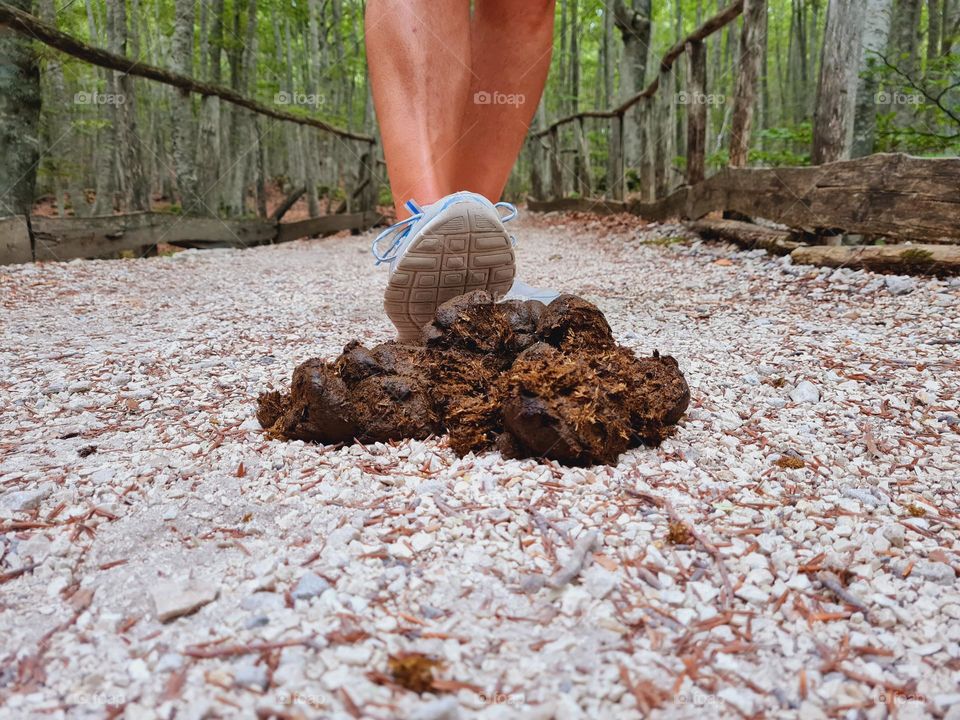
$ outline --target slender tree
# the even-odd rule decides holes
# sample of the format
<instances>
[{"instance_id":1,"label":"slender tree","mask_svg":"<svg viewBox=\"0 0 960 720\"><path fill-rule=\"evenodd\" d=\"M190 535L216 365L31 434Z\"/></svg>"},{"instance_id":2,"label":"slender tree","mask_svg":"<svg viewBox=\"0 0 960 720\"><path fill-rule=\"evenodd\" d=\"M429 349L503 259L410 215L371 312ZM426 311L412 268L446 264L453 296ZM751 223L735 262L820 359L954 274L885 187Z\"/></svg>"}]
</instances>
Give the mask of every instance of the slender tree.
<instances>
[{"instance_id":1,"label":"slender tree","mask_svg":"<svg viewBox=\"0 0 960 720\"><path fill-rule=\"evenodd\" d=\"M30 40L0 25L0 151L4 160L0 165L0 216L25 215L28 223L33 200L39 152L39 117L41 105L40 75L36 55ZM14 7L28 12L32 11L32 0L11 0Z\"/></svg>"},{"instance_id":2,"label":"slender tree","mask_svg":"<svg viewBox=\"0 0 960 720\"><path fill-rule=\"evenodd\" d=\"M172 134L174 166L182 208L185 213L202 213L204 206L197 192L197 171L195 161L194 134L193 130L194 120L191 96L185 91L176 91L174 101L174 123ZM173 39L173 52L174 70L188 76L192 73L193 63L194 0L175 0L175 19Z\"/></svg>"},{"instance_id":3,"label":"slender tree","mask_svg":"<svg viewBox=\"0 0 960 720\"><path fill-rule=\"evenodd\" d=\"M886 50L890 28L891 0L867 0L863 34L858 87L855 106L854 132L851 151L851 157L860 157L871 154L874 148L878 102L878 93L880 86L878 69L882 64L880 57Z\"/></svg>"},{"instance_id":4,"label":"slender tree","mask_svg":"<svg viewBox=\"0 0 960 720\"><path fill-rule=\"evenodd\" d=\"M625 0L618 0L613 4L615 24L620 33L622 41L622 51L620 69L620 93L622 99L629 98L642 90L645 83L651 38L652 0L632 0L629 6ZM625 159L627 166L636 166L639 162L642 154L648 153L650 149L642 148L639 125L640 108L636 106L625 115L623 134Z\"/></svg>"}]
</instances>

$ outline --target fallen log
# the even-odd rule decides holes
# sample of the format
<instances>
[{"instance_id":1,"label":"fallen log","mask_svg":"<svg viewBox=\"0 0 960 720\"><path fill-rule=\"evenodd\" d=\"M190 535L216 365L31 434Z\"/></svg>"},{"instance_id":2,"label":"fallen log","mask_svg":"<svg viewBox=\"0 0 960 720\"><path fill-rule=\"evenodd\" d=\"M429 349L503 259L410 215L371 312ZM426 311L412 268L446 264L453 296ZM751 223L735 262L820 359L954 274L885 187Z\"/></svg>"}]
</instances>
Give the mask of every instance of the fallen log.
<instances>
[{"instance_id":1,"label":"fallen log","mask_svg":"<svg viewBox=\"0 0 960 720\"><path fill-rule=\"evenodd\" d=\"M601 215L617 214L627 212L627 206L624 202L605 200L596 200L585 198L565 198L554 200L536 200L528 197L527 204L528 210L536 212L590 212Z\"/></svg>"},{"instance_id":2,"label":"fallen log","mask_svg":"<svg viewBox=\"0 0 960 720\"><path fill-rule=\"evenodd\" d=\"M627 203L627 211L655 221L674 218L699 219L712 212L732 211L752 217L760 217L815 235L841 230L847 233L936 242L948 238L960 241L960 158L916 158L901 154L879 154L860 159L837 162L815 167L724 169L702 183L682 188L664 199L649 203L634 200Z\"/></svg>"},{"instance_id":3,"label":"fallen log","mask_svg":"<svg viewBox=\"0 0 960 720\"><path fill-rule=\"evenodd\" d=\"M864 269L880 273L906 275L918 275L944 277L960 275L960 246L950 245L910 244L906 245L867 246L810 246L798 248L791 252L791 259L798 264L808 264L838 268Z\"/></svg>"},{"instance_id":4,"label":"fallen log","mask_svg":"<svg viewBox=\"0 0 960 720\"><path fill-rule=\"evenodd\" d=\"M366 229L380 223L379 213L371 212L319 217L291 223L278 223L271 220L232 220L183 216L156 212L143 212L109 216L64 218L31 216L34 249L31 253L30 236L25 219L20 217L0 218L0 264L40 261L60 261L81 258L109 257L123 251L133 251L142 254L161 243L190 248L242 248L271 243L278 243L316 235L327 235L345 229Z\"/></svg>"},{"instance_id":5,"label":"fallen log","mask_svg":"<svg viewBox=\"0 0 960 720\"><path fill-rule=\"evenodd\" d=\"M794 231L773 229L741 221L721 219L723 220L704 220L687 223L687 227L705 239L729 241L745 249L763 249L775 255L787 255L798 248L806 246L798 239L800 235Z\"/></svg>"},{"instance_id":6,"label":"fallen log","mask_svg":"<svg viewBox=\"0 0 960 720\"><path fill-rule=\"evenodd\" d=\"M188 247L245 247L271 241L277 233L274 223L259 221L222 220L214 218L191 218L163 213L143 212L120 215L79 218L34 217L31 221L35 243L35 259L39 261L64 260L105 256L118 252L152 247L161 242Z\"/></svg>"},{"instance_id":7,"label":"fallen log","mask_svg":"<svg viewBox=\"0 0 960 720\"><path fill-rule=\"evenodd\" d=\"M305 237L329 235L346 229L365 229L377 225L381 217L378 213L371 211L363 213L343 214L335 214L288 223L283 223L279 225L276 242L280 243Z\"/></svg>"}]
</instances>

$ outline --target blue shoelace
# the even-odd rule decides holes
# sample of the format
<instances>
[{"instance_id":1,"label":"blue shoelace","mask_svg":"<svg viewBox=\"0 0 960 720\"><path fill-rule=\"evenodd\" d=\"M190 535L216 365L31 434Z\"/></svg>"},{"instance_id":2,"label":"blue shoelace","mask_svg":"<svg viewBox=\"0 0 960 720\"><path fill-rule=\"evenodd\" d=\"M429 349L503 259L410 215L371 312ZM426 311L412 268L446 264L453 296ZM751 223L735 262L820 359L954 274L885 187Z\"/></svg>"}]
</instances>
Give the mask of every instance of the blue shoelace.
<instances>
[{"instance_id":1,"label":"blue shoelace","mask_svg":"<svg viewBox=\"0 0 960 720\"><path fill-rule=\"evenodd\" d=\"M404 205L411 213L410 217L396 223L379 234L374 240L371 246L371 251L376 260L377 266L385 262L391 262L395 259L397 251L402 245L404 239L409 233L411 229L424 215L424 209L412 200L408 200ZM498 202L493 205L499 211L501 207L507 210L508 214L500 218L503 223L513 220L519 213L513 204L506 202ZM391 243L384 252L380 250L382 242L389 239ZM511 236L511 239L515 245L515 241Z\"/></svg>"}]
</instances>

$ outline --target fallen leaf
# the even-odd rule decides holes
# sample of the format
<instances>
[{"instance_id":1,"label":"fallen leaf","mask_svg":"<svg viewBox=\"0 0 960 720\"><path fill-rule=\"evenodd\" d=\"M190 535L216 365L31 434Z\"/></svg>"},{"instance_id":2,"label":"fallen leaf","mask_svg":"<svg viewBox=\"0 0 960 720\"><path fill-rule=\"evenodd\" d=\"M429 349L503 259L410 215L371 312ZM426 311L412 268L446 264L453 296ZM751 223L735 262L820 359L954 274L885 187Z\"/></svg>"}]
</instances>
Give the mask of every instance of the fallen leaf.
<instances>
[{"instance_id":1,"label":"fallen leaf","mask_svg":"<svg viewBox=\"0 0 960 720\"><path fill-rule=\"evenodd\" d=\"M388 669L393 681L402 687L418 693L428 692L434 689L434 670L441 665L440 661L423 654L415 653L402 653L388 657Z\"/></svg>"}]
</instances>

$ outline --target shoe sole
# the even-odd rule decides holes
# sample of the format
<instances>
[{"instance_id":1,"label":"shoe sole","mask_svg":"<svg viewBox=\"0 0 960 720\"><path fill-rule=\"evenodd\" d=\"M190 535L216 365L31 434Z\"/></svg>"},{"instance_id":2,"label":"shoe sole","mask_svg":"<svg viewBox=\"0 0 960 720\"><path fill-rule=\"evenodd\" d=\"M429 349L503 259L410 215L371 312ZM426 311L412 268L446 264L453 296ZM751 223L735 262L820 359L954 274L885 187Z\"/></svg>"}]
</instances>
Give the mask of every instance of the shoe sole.
<instances>
[{"instance_id":1,"label":"shoe sole","mask_svg":"<svg viewBox=\"0 0 960 720\"><path fill-rule=\"evenodd\" d=\"M458 203L434 221L408 249L391 275L384 297L384 309L396 328L403 343L419 341L422 327L433 320L438 306L459 295L475 290L485 290L498 297L507 293L512 286L516 271L512 242L500 223L494 220L480 208L468 203Z\"/></svg>"}]
</instances>

